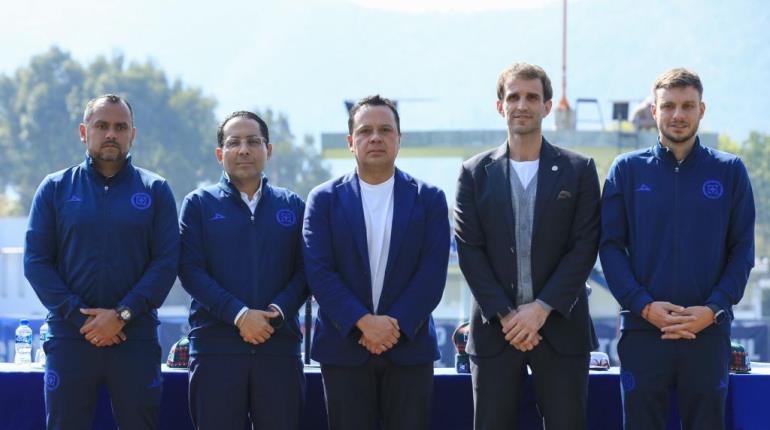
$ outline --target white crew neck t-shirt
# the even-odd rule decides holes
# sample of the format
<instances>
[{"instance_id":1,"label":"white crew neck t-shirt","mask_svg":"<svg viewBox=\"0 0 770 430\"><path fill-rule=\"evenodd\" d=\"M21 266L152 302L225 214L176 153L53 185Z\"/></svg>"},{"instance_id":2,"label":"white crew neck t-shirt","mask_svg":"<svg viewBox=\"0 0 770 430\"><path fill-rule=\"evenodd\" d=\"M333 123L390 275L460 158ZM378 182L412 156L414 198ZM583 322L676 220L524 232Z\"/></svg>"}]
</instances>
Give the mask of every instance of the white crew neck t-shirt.
<instances>
[{"instance_id":1,"label":"white crew neck t-shirt","mask_svg":"<svg viewBox=\"0 0 770 430\"><path fill-rule=\"evenodd\" d=\"M382 183L375 185L368 184L359 178L359 183L361 191L362 203L366 229L374 312L377 313L379 301L383 287L391 236L394 201L393 196L394 176Z\"/></svg>"}]
</instances>

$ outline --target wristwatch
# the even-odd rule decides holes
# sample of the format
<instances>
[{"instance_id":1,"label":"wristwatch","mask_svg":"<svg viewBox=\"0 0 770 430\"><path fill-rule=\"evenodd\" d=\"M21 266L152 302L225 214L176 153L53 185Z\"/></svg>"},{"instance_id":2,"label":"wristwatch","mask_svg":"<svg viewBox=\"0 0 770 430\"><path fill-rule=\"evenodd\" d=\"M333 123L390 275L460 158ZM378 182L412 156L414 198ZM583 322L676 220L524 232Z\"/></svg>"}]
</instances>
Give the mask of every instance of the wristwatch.
<instances>
[{"instance_id":1,"label":"wristwatch","mask_svg":"<svg viewBox=\"0 0 770 430\"><path fill-rule=\"evenodd\" d=\"M117 308L115 310L117 314L118 319L126 323L130 322L132 318L132 313L131 309L127 306L123 305L125 306L120 306Z\"/></svg>"},{"instance_id":2,"label":"wristwatch","mask_svg":"<svg viewBox=\"0 0 770 430\"><path fill-rule=\"evenodd\" d=\"M707 304L706 306L714 312L714 317L713 322L716 326L722 323L727 319L727 313L722 308L715 304Z\"/></svg>"}]
</instances>

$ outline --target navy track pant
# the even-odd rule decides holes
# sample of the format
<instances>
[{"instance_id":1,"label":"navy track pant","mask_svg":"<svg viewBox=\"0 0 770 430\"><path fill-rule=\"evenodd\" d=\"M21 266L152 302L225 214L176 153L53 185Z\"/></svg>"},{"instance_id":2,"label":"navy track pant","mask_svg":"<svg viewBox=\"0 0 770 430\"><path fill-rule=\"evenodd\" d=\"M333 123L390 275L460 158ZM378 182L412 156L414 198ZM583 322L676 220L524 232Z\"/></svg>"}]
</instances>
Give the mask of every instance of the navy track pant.
<instances>
[{"instance_id":1,"label":"navy track pant","mask_svg":"<svg viewBox=\"0 0 770 430\"><path fill-rule=\"evenodd\" d=\"M96 408L101 387L106 387L111 399L112 408L116 423L121 430L153 430L158 428L159 414L162 390L162 377L160 367L161 350L157 340L129 340L114 346L97 348L85 340L51 338L44 345L47 358L44 382L47 430L82 430L92 428Z\"/></svg>"}]
</instances>

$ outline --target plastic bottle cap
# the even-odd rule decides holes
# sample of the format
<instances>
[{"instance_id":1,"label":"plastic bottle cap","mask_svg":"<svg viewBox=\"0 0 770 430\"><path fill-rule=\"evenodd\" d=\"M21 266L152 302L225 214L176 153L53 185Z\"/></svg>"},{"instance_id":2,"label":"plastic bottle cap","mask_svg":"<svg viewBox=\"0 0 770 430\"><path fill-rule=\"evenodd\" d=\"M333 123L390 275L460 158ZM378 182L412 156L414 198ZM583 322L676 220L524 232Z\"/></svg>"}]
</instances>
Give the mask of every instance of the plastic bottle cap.
<instances>
[{"instance_id":1,"label":"plastic bottle cap","mask_svg":"<svg viewBox=\"0 0 770 430\"><path fill-rule=\"evenodd\" d=\"M21 319L20 321L20 325L29 325L29 320L25 319Z\"/></svg>"}]
</instances>

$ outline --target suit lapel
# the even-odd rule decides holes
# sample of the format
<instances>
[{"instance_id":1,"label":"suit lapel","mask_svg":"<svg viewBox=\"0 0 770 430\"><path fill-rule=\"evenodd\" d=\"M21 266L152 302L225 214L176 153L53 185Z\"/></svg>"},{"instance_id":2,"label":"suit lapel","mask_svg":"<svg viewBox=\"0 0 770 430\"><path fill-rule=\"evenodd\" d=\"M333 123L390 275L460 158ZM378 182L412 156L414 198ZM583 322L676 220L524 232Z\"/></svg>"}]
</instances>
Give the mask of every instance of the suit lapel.
<instances>
[{"instance_id":1,"label":"suit lapel","mask_svg":"<svg viewBox=\"0 0 770 430\"><path fill-rule=\"evenodd\" d=\"M490 216L502 218L506 226L512 244L515 240L514 225L514 217L510 185L510 180L508 173L510 167L507 141L497 149L492 157L492 162L485 166L489 180L489 185L491 193L498 205L499 214L490 214Z\"/></svg>"},{"instance_id":2,"label":"suit lapel","mask_svg":"<svg viewBox=\"0 0 770 430\"><path fill-rule=\"evenodd\" d=\"M393 216L390 239L390 243L386 268L384 286L387 285L392 266L403 242L408 227L417 193L416 183L412 181L402 172L398 169L395 170L393 197L394 201Z\"/></svg>"},{"instance_id":3,"label":"suit lapel","mask_svg":"<svg viewBox=\"0 0 770 430\"><path fill-rule=\"evenodd\" d=\"M351 172L345 180L337 186L341 203L344 209L345 215L347 219L356 248L366 264L369 264L369 260L366 237L366 230L359 183L357 174Z\"/></svg>"},{"instance_id":4,"label":"suit lapel","mask_svg":"<svg viewBox=\"0 0 770 430\"><path fill-rule=\"evenodd\" d=\"M565 167L563 158L558 150L543 138L541 149L539 167L537 175L537 187L535 209L534 214L533 237L534 238L540 223L543 213L546 209L548 202L555 198L554 193L555 187Z\"/></svg>"}]
</instances>

